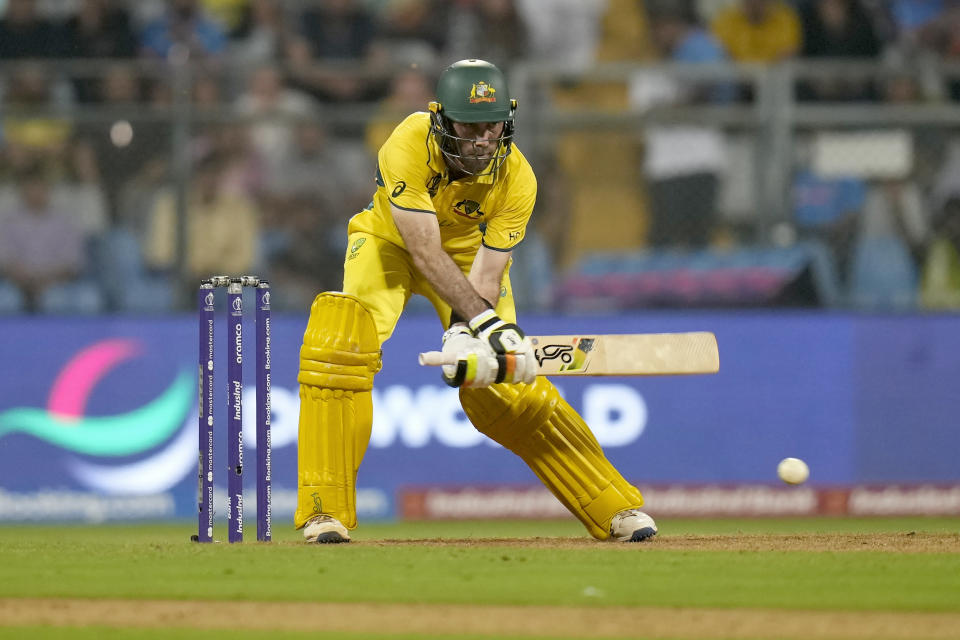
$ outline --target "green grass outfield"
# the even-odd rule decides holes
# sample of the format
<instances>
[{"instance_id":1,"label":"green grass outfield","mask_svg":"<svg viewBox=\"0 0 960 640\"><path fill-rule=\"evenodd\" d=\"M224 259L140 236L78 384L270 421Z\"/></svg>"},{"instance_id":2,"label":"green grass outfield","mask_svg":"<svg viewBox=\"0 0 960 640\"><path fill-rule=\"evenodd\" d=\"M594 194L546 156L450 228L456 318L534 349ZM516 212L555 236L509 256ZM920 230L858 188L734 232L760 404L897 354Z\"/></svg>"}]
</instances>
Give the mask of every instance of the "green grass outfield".
<instances>
[{"instance_id":1,"label":"green grass outfield","mask_svg":"<svg viewBox=\"0 0 960 640\"><path fill-rule=\"evenodd\" d=\"M661 536L650 544L580 543L584 530L574 521L404 523L364 525L354 533L356 544L328 546L302 544L299 532L277 526L273 544L204 545L188 542L193 523L89 526L0 526L0 599L59 599L281 603L366 603L374 605L602 608L677 608L710 610L843 613L960 614L960 553L875 550L757 550L697 545L695 538L680 549L668 546L670 539L717 535L734 542L765 534L784 537L838 533L869 534L865 540L880 540L909 533L958 535L960 518L673 520L661 522ZM69 618L35 624L5 618L0 607L0 639L61 637L84 638L189 638L202 636L190 621L168 621L158 628L71 624ZM552 636L534 632L515 635L392 633L351 632L347 629L335 635L346 639L600 637L592 634ZM308 628L267 633L239 628L203 630L204 639L315 638ZM745 632L731 630L729 638L754 637ZM430 543L437 538L457 540L452 544ZM248 526L247 540L255 540L254 526ZM226 534L221 524L216 537Z\"/></svg>"}]
</instances>

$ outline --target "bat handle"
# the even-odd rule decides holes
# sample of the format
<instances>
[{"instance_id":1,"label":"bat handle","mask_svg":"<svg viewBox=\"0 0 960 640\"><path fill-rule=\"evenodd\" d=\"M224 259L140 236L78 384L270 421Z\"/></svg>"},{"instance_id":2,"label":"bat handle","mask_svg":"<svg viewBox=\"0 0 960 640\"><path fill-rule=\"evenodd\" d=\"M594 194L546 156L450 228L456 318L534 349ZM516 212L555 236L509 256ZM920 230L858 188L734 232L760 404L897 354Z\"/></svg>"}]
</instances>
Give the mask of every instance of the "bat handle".
<instances>
[{"instance_id":1,"label":"bat handle","mask_svg":"<svg viewBox=\"0 0 960 640\"><path fill-rule=\"evenodd\" d=\"M457 357L453 354L445 354L440 351L430 351L419 354L419 363L423 366L432 366L453 365L457 363Z\"/></svg>"}]
</instances>

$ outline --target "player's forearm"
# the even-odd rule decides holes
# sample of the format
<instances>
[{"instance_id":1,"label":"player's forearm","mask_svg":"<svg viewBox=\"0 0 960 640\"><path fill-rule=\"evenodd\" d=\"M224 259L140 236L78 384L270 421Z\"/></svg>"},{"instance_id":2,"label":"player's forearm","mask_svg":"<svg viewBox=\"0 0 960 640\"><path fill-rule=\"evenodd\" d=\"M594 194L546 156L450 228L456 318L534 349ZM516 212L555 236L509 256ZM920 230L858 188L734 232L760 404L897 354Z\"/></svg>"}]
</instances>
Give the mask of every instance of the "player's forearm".
<instances>
[{"instance_id":1,"label":"player's forearm","mask_svg":"<svg viewBox=\"0 0 960 640\"><path fill-rule=\"evenodd\" d=\"M467 279L479 296L491 305L496 306L496 302L499 298L501 282L498 278L485 277L481 275L477 275L477 271L472 271ZM464 316L468 318L474 316Z\"/></svg>"},{"instance_id":2,"label":"player's forearm","mask_svg":"<svg viewBox=\"0 0 960 640\"><path fill-rule=\"evenodd\" d=\"M482 245L478 250L467 278L470 283L483 299L488 301L495 307L499 299L505 270L512 252L490 250Z\"/></svg>"},{"instance_id":3,"label":"player's forearm","mask_svg":"<svg viewBox=\"0 0 960 640\"><path fill-rule=\"evenodd\" d=\"M453 260L445 253L441 251L435 253L421 249L411 251L415 266L423 275L441 298L449 304L462 318L471 318L481 313L490 307L489 303L482 297L462 273Z\"/></svg>"}]
</instances>

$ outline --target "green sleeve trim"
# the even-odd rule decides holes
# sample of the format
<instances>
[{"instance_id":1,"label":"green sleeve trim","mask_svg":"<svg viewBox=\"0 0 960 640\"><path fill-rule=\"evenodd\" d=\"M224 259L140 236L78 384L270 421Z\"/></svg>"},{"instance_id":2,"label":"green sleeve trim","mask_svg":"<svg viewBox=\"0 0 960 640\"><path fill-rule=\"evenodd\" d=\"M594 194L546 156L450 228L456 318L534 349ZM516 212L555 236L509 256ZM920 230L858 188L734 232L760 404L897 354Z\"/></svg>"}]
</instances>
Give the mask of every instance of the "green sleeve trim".
<instances>
[{"instance_id":1,"label":"green sleeve trim","mask_svg":"<svg viewBox=\"0 0 960 640\"><path fill-rule=\"evenodd\" d=\"M504 252L510 252L523 241L522 240L515 245L508 248L502 248L494 247L489 245L484 241L481 242L482 246L495 251Z\"/></svg>"},{"instance_id":2,"label":"green sleeve trim","mask_svg":"<svg viewBox=\"0 0 960 640\"><path fill-rule=\"evenodd\" d=\"M427 210L412 208L403 207L398 205L388 198L388 200L392 206L404 211L417 212L427 213L433 215L437 215L436 211L431 210Z\"/></svg>"}]
</instances>

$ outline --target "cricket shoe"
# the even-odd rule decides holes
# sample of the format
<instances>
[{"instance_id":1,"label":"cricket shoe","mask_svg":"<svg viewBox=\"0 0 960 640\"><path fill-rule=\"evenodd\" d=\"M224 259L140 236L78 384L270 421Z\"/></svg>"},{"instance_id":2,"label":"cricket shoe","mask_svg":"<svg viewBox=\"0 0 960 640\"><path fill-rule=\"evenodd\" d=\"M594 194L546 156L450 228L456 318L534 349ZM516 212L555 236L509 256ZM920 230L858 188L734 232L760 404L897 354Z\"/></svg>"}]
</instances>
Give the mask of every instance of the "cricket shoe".
<instances>
[{"instance_id":1,"label":"cricket shoe","mask_svg":"<svg viewBox=\"0 0 960 640\"><path fill-rule=\"evenodd\" d=\"M613 540L624 542L639 542L647 540L656 535L658 530L654 520L648 515L638 509L629 509L617 513L611 521L610 532Z\"/></svg>"},{"instance_id":2,"label":"cricket shoe","mask_svg":"<svg viewBox=\"0 0 960 640\"><path fill-rule=\"evenodd\" d=\"M342 525L340 521L328 515L319 515L308 520L303 530L304 536L307 542L324 544L329 543L347 543L351 542L347 529Z\"/></svg>"}]
</instances>

